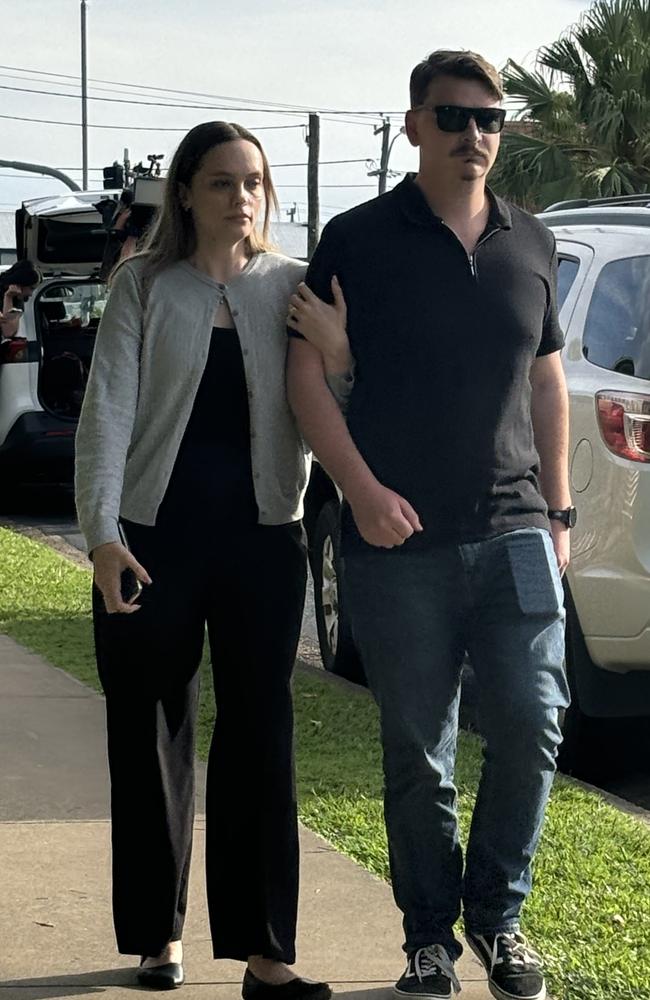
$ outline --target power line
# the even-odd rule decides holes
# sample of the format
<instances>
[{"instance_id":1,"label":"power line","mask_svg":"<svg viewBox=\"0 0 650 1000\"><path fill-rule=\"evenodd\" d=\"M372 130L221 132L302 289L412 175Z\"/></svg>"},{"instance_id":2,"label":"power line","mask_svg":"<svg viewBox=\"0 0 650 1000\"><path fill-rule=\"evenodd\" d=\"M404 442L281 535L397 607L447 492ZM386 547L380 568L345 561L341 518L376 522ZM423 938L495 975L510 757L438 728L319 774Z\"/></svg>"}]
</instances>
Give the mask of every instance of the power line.
<instances>
[{"instance_id":1,"label":"power line","mask_svg":"<svg viewBox=\"0 0 650 1000\"><path fill-rule=\"evenodd\" d=\"M218 110L251 111L259 113L266 113L305 116L303 111L281 111L270 108L254 107L243 107L223 105L216 105L181 103L146 101L132 99L101 97L89 95L88 99L96 102L111 103L164 108L180 108L192 110ZM1 90L53 97L57 97L79 101L78 95L64 93L56 91L37 90L0 84Z\"/></svg>"},{"instance_id":2,"label":"power line","mask_svg":"<svg viewBox=\"0 0 650 1000\"><path fill-rule=\"evenodd\" d=\"M221 104L202 104L146 101L113 97L89 96L88 99L97 102L125 104L150 107L219 110L245 111L296 116L302 116L307 113L309 109L279 109L275 107L268 107L256 106L252 107ZM10 91L45 96L79 100L79 96L75 94L70 94L54 91L39 90L0 84L0 89ZM365 116L369 118L385 117L382 113L369 111L338 111L334 109L320 110L316 109L308 113L348 116L346 115ZM235 98L225 98L224 100L236 101L241 99ZM401 112L389 112L390 115L397 116Z\"/></svg>"},{"instance_id":3,"label":"power line","mask_svg":"<svg viewBox=\"0 0 650 1000\"><path fill-rule=\"evenodd\" d=\"M236 101L260 106L252 109L242 108L238 110L259 110L272 108L285 109L292 114L298 112L340 115L349 115L379 117L404 114L400 111L396 112L370 111L364 110L359 111L334 109L327 108L319 109L308 106L264 100L209 94L202 92L185 91L144 84L133 84L122 81L112 81L95 78L89 79L89 83L97 83L113 85L122 88L130 88L138 90L149 90L159 93L179 94L192 97L203 97L210 100ZM62 79L69 79L78 82L80 78L71 74L64 74L3 65L0 64L0 69L11 70L17 70L23 73L34 73L44 76L50 76ZM59 95L70 97L75 95Z\"/></svg>"},{"instance_id":4,"label":"power line","mask_svg":"<svg viewBox=\"0 0 650 1000\"><path fill-rule=\"evenodd\" d=\"M187 132L190 126L176 128L151 126L108 125L104 124L89 124L89 128L99 129L160 132ZM81 128L80 122L67 122L55 120L48 120L0 114L0 119L55 125L71 126ZM258 126L249 126L250 131L289 129L303 128L302 124L288 124L286 125Z\"/></svg>"}]
</instances>

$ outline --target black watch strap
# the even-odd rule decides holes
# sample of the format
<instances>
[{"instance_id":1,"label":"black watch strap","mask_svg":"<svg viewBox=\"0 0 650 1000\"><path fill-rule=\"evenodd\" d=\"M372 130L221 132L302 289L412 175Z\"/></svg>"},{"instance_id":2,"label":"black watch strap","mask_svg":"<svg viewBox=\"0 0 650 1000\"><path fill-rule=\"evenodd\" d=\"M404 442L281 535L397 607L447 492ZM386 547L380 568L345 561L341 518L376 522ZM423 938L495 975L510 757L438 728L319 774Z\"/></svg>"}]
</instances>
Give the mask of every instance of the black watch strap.
<instances>
[{"instance_id":1,"label":"black watch strap","mask_svg":"<svg viewBox=\"0 0 650 1000\"><path fill-rule=\"evenodd\" d=\"M559 521L569 528L574 527L577 519L577 512L575 506L571 506L562 510L550 509L547 512L550 519Z\"/></svg>"}]
</instances>

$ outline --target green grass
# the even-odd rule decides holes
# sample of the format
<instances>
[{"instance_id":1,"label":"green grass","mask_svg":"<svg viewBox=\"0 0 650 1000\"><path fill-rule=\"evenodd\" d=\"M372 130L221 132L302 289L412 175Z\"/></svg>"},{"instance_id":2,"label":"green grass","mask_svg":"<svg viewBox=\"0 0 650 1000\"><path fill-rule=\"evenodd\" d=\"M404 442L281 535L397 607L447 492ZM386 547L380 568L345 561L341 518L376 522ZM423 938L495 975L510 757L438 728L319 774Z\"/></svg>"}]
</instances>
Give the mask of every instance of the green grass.
<instances>
[{"instance_id":1,"label":"green grass","mask_svg":"<svg viewBox=\"0 0 650 1000\"><path fill-rule=\"evenodd\" d=\"M535 870L535 891L525 910L525 929L544 954L551 991L556 1000L650 1000L650 828L606 804L601 798L561 778L556 783ZM377 714L370 697L311 672L297 670L295 684L298 786L301 821L325 837L337 848L383 878L388 879L388 863L381 804L382 786ZM0 527L0 630L98 690L93 658L89 573L46 547ZM459 744L458 777L461 829L466 837L480 766L480 744L476 737L462 733ZM204 657L198 753L206 757L214 709L208 660Z\"/></svg>"}]
</instances>

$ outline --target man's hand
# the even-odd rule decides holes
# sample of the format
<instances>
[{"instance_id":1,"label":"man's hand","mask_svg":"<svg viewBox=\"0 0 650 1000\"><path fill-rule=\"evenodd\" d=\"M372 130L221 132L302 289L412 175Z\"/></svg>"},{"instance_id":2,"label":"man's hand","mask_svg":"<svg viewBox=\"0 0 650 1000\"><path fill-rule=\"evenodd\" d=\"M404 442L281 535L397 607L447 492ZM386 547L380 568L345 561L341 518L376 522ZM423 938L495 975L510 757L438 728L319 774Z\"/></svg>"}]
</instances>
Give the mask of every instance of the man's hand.
<instances>
[{"instance_id":1,"label":"man's hand","mask_svg":"<svg viewBox=\"0 0 650 1000\"><path fill-rule=\"evenodd\" d=\"M331 283L334 304L330 305L324 302L302 281L299 286L296 293L291 296L287 321L288 326L302 334L322 355L325 369L328 374L342 374L350 370L352 361L346 329L347 319L347 307L338 279L334 276Z\"/></svg>"},{"instance_id":2,"label":"man's hand","mask_svg":"<svg viewBox=\"0 0 650 1000\"><path fill-rule=\"evenodd\" d=\"M347 496L358 529L363 539L369 544L377 547L390 548L401 545L416 532L423 530L417 513L405 499L395 492L377 483L371 487L367 487L356 497Z\"/></svg>"},{"instance_id":3,"label":"man's hand","mask_svg":"<svg viewBox=\"0 0 650 1000\"><path fill-rule=\"evenodd\" d=\"M121 592L121 575L126 570L131 570L140 583L151 584L151 579L148 573L137 561L127 548L119 542L111 542L96 547L91 554L94 567L94 582L101 592L109 614L118 613L130 614L141 609L139 605L132 602L137 598L138 592L128 602L124 602Z\"/></svg>"},{"instance_id":4,"label":"man's hand","mask_svg":"<svg viewBox=\"0 0 650 1000\"><path fill-rule=\"evenodd\" d=\"M551 531L554 549L560 574L563 576L570 562L570 529L561 522L551 518Z\"/></svg>"}]
</instances>

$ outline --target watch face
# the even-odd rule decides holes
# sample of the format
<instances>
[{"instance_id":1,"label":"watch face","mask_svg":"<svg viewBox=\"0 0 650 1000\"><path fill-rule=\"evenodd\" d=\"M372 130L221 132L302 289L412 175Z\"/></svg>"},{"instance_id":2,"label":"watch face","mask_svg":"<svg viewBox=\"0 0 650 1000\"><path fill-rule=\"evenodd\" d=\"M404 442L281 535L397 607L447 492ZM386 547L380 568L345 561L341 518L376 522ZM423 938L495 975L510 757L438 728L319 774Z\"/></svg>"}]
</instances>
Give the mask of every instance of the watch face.
<instances>
[{"instance_id":1,"label":"watch face","mask_svg":"<svg viewBox=\"0 0 650 1000\"><path fill-rule=\"evenodd\" d=\"M571 507L568 511L568 525L571 529L575 526L577 519L577 511L575 507Z\"/></svg>"}]
</instances>

